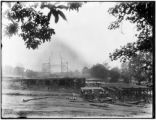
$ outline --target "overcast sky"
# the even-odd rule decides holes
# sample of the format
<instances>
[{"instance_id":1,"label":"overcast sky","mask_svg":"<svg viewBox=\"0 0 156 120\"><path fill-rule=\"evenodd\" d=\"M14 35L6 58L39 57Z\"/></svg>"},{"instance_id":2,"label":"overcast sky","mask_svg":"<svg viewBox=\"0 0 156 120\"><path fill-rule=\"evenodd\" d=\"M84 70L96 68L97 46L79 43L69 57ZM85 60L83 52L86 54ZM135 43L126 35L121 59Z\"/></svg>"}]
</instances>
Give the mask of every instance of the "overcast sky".
<instances>
[{"instance_id":1,"label":"overcast sky","mask_svg":"<svg viewBox=\"0 0 156 120\"><path fill-rule=\"evenodd\" d=\"M2 41L3 45L2 54L2 65L10 65L12 66L23 65L26 69L41 70L42 63L48 62L50 55L51 57L51 64L60 64L60 56L64 57L63 58L64 62L69 61L69 67L71 70L80 69L85 66L89 67L94 64L99 63L108 62L111 67L120 66L119 61L115 62L111 62L109 58L109 53L113 52L116 48L120 48L120 46L124 45L129 42L135 41L136 39L134 34L135 32L135 26L128 22L123 22L121 28L114 30L109 30L108 27L115 19L113 16L108 13L108 9L117 3L111 2L90 2L85 4L80 8L79 12L75 11L64 11L68 21L65 21L60 18L58 23L55 24L53 19L51 19L51 26L55 29L56 35L52 36L51 42L43 43L37 50L30 50L25 48L24 41L18 36L16 36L9 38L3 35ZM2 24L7 24L5 18L1 18L3 19ZM3 6L3 12L7 8Z\"/></svg>"}]
</instances>

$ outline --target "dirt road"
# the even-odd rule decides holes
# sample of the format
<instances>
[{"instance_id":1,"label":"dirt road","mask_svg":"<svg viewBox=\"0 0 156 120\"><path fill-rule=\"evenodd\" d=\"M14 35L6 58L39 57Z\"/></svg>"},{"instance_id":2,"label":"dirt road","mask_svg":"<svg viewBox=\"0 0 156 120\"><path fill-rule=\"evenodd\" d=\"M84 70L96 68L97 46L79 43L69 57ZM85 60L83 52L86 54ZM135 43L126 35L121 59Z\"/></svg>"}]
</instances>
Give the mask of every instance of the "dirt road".
<instances>
[{"instance_id":1,"label":"dirt road","mask_svg":"<svg viewBox=\"0 0 156 120\"><path fill-rule=\"evenodd\" d=\"M87 117L100 118L98 117L107 118L115 118L119 117L134 118L143 118L143 117L147 118L151 118L152 116L152 106L151 104L147 104L143 106L138 106L134 105L129 107L127 106L123 106L110 104L102 103L101 106L103 107L92 105L93 104L84 100L79 96L76 101L73 101L68 98L72 98L72 92L60 92L55 91L55 92L50 91L48 92L40 91L12 90L3 90L2 97L2 117L5 118L14 118L23 117L30 118L58 118L56 117L63 118L70 118L75 117L73 118L80 117ZM22 101L24 100L29 100L26 102ZM42 98L43 96L43 99L36 99L38 98Z\"/></svg>"}]
</instances>

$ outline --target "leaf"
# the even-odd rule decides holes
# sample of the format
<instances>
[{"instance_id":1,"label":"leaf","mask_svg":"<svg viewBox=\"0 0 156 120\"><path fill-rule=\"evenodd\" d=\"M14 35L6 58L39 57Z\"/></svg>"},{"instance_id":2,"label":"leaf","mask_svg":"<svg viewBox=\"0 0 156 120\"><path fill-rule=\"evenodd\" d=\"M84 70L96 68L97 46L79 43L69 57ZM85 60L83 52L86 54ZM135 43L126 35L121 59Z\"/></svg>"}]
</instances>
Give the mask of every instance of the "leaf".
<instances>
[{"instance_id":1,"label":"leaf","mask_svg":"<svg viewBox=\"0 0 156 120\"><path fill-rule=\"evenodd\" d=\"M6 34L7 35L10 37L13 35L17 34L19 28L17 23L13 23L9 24L6 28L6 32L5 30Z\"/></svg>"},{"instance_id":2,"label":"leaf","mask_svg":"<svg viewBox=\"0 0 156 120\"><path fill-rule=\"evenodd\" d=\"M57 11L60 16L65 20L67 20L66 17L62 11L59 10Z\"/></svg>"},{"instance_id":3,"label":"leaf","mask_svg":"<svg viewBox=\"0 0 156 120\"><path fill-rule=\"evenodd\" d=\"M57 23L59 19L58 13L56 12L52 12L53 15L55 19L55 23Z\"/></svg>"},{"instance_id":4,"label":"leaf","mask_svg":"<svg viewBox=\"0 0 156 120\"><path fill-rule=\"evenodd\" d=\"M82 3L80 2L70 2L68 3L69 9L69 10L72 9L70 10L75 10L79 11L79 9L82 5Z\"/></svg>"},{"instance_id":5,"label":"leaf","mask_svg":"<svg viewBox=\"0 0 156 120\"><path fill-rule=\"evenodd\" d=\"M60 5L58 6L57 7L57 8L62 9L66 9L67 11L68 7L64 5Z\"/></svg>"},{"instance_id":6,"label":"leaf","mask_svg":"<svg viewBox=\"0 0 156 120\"><path fill-rule=\"evenodd\" d=\"M40 6L41 9L43 9L45 5L45 3L43 1Z\"/></svg>"},{"instance_id":7,"label":"leaf","mask_svg":"<svg viewBox=\"0 0 156 120\"><path fill-rule=\"evenodd\" d=\"M55 5L48 3L50 4L46 4L46 2L42 2L41 6L39 7L42 9L46 7L49 9L53 9L56 8Z\"/></svg>"},{"instance_id":8,"label":"leaf","mask_svg":"<svg viewBox=\"0 0 156 120\"><path fill-rule=\"evenodd\" d=\"M58 14L56 14L55 17L55 23L57 23L59 19Z\"/></svg>"}]
</instances>

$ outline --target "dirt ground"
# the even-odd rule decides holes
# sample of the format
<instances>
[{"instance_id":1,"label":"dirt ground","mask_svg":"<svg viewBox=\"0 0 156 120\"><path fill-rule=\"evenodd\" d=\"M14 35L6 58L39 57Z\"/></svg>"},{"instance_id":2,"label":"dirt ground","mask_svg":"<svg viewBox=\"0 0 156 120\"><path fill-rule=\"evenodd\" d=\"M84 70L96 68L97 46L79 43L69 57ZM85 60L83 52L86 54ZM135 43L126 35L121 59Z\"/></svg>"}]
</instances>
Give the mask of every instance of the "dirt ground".
<instances>
[{"instance_id":1,"label":"dirt ground","mask_svg":"<svg viewBox=\"0 0 156 120\"><path fill-rule=\"evenodd\" d=\"M105 103L95 103L94 105L90 102L88 102L84 100L77 94L77 98L75 101L71 100L72 96L72 92L70 91L62 91L64 90L58 91L48 91L50 92L45 91L41 91L13 90L3 90L2 95L2 117L5 118L19 118L17 117L26 118L77 118L81 118L79 117L87 118L85 117L94 118L145 118L151 118L152 116L152 104L140 105L124 106ZM34 99L36 100L30 100L28 99ZM25 103L25 99L30 101L26 101ZM35 99L37 98L41 98L39 99Z\"/></svg>"}]
</instances>

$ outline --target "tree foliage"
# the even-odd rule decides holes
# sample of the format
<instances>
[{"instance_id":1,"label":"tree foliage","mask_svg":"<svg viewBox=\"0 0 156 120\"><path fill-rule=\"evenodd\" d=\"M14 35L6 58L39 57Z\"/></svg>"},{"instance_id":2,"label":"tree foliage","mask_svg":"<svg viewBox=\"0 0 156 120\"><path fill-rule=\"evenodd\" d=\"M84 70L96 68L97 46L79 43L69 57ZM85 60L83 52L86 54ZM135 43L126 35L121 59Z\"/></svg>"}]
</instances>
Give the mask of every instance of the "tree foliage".
<instances>
[{"instance_id":1,"label":"tree foliage","mask_svg":"<svg viewBox=\"0 0 156 120\"><path fill-rule=\"evenodd\" d=\"M82 71L86 78L87 77L91 77L100 78L104 80L106 82L118 82L118 81L120 78L120 69L116 67L110 69L109 65L107 64L109 63L106 63L102 64L98 64L94 65L90 68L86 67L84 67Z\"/></svg>"},{"instance_id":2,"label":"tree foliage","mask_svg":"<svg viewBox=\"0 0 156 120\"><path fill-rule=\"evenodd\" d=\"M114 68L113 68L109 71L110 77L110 82L118 82L118 81L120 77L120 70L116 67Z\"/></svg>"},{"instance_id":3,"label":"tree foliage","mask_svg":"<svg viewBox=\"0 0 156 120\"><path fill-rule=\"evenodd\" d=\"M89 73L89 68L88 67L84 67L82 70L82 73L85 74Z\"/></svg>"},{"instance_id":4,"label":"tree foliage","mask_svg":"<svg viewBox=\"0 0 156 120\"><path fill-rule=\"evenodd\" d=\"M38 76L37 72L30 70L26 70L25 72L25 76L30 78L37 77L38 77Z\"/></svg>"},{"instance_id":5,"label":"tree foliage","mask_svg":"<svg viewBox=\"0 0 156 120\"><path fill-rule=\"evenodd\" d=\"M153 58L152 57L148 52L148 54L142 53L138 54L136 57L132 57L128 62L122 63L121 69L122 73L121 71L121 76L124 80L125 82L130 83L132 79L136 81L136 83L141 84L142 81L147 82L153 83L152 82L152 72L151 72L153 68L150 67L152 66L151 63L153 62L151 62Z\"/></svg>"},{"instance_id":6,"label":"tree foliage","mask_svg":"<svg viewBox=\"0 0 156 120\"><path fill-rule=\"evenodd\" d=\"M140 52L153 52L154 39L155 15L154 10L155 12L155 3L153 2L123 2L118 4L114 7L112 8L110 8L108 12L117 18L109 27L109 29L114 29L119 28L120 25L123 20L127 20L131 22L132 23L136 24L138 32L138 34L136 34L137 39L138 38L136 42L130 43L126 44L128 45L123 46L119 49L116 49L114 53L110 54L110 58L113 60L115 60L119 58L121 58L121 61L126 61L126 59L130 59L132 56L136 56L138 54L138 50Z\"/></svg>"},{"instance_id":7,"label":"tree foliage","mask_svg":"<svg viewBox=\"0 0 156 120\"><path fill-rule=\"evenodd\" d=\"M136 24L137 29L138 33L136 33L137 40L136 42L128 43L127 45L123 46L119 49L117 49L111 54L110 55L111 60L116 60L120 58L120 59L122 62L126 62L126 60L129 60L130 61L129 65L131 65L131 68L136 75L141 75L141 73L136 73L143 70L144 71L150 76L153 72L152 73L153 59L154 43L155 21L155 2L148 1L150 2L123 2L118 4L114 7L109 9L109 11L108 12L117 18L114 22L110 24L109 29L114 29L119 28L122 21L127 20L131 22L132 23ZM137 66L138 68L138 69L136 68Z\"/></svg>"},{"instance_id":8,"label":"tree foliage","mask_svg":"<svg viewBox=\"0 0 156 120\"><path fill-rule=\"evenodd\" d=\"M138 82L138 84L141 84L142 81L148 82L146 81L152 82L152 72L151 72L153 68L150 66L152 66L151 63L153 62L151 62L153 58L152 57L148 52L148 54L140 53L137 57L133 57L130 61L129 63L129 67L131 74Z\"/></svg>"},{"instance_id":9,"label":"tree foliage","mask_svg":"<svg viewBox=\"0 0 156 120\"><path fill-rule=\"evenodd\" d=\"M17 75L23 76L24 74L24 68L22 67L15 67L14 70L14 74Z\"/></svg>"},{"instance_id":10,"label":"tree foliage","mask_svg":"<svg viewBox=\"0 0 156 120\"><path fill-rule=\"evenodd\" d=\"M15 34L19 34L25 42L27 48L31 48L34 49L38 48L38 46L45 42L50 41L53 34L54 35L55 34L55 30L50 25L50 20L53 15L56 24L57 23L58 23L60 16L63 20L67 20L66 16L65 15L62 10L77 10L77 12L82 5L82 2L68 2L67 5L60 4L58 5L53 2L41 2L40 6L40 10L37 10L36 7L38 6L37 4L27 7L22 4L22 2L18 2L11 6L10 4L10 10L7 11L7 17L10 21L11 23L6 26L6 34L11 37L11 36ZM48 7L49 11L45 16L41 10L43 9L44 9ZM21 33L18 33L19 29L21 29Z\"/></svg>"},{"instance_id":11,"label":"tree foliage","mask_svg":"<svg viewBox=\"0 0 156 120\"><path fill-rule=\"evenodd\" d=\"M97 65L93 65L90 69L90 74L94 77L100 78L104 78L104 79L108 77L109 73L108 69L102 64L95 64Z\"/></svg>"},{"instance_id":12,"label":"tree foliage","mask_svg":"<svg viewBox=\"0 0 156 120\"><path fill-rule=\"evenodd\" d=\"M126 83L131 83L132 75L131 74L131 70L129 68L129 62L125 62L121 64L121 77L124 81Z\"/></svg>"}]
</instances>

